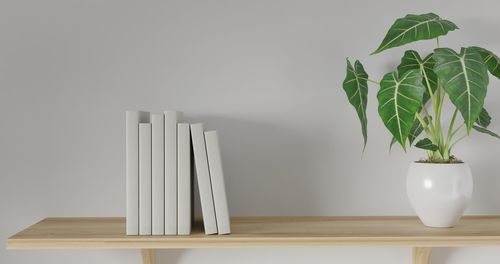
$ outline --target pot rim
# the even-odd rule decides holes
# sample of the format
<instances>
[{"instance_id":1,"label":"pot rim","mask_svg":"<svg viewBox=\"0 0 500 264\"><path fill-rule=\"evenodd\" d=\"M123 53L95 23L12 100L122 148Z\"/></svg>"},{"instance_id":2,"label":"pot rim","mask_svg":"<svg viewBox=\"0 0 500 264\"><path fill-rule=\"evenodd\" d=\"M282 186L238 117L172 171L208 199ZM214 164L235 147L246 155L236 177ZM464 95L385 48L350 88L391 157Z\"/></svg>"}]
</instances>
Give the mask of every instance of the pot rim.
<instances>
[{"instance_id":1,"label":"pot rim","mask_svg":"<svg viewBox=\"0 0 500 264\"><path fill-rule=\"evenodd\" d=\"M419 165L424 165L431 166L435 165L436 166L441 166L445 165L450 166L459 166L468 165L468 163L464 161L463 161L459 163L434 163L424 162L414 161L410 163L412 164Z\"/></svg>"}]
</instances>

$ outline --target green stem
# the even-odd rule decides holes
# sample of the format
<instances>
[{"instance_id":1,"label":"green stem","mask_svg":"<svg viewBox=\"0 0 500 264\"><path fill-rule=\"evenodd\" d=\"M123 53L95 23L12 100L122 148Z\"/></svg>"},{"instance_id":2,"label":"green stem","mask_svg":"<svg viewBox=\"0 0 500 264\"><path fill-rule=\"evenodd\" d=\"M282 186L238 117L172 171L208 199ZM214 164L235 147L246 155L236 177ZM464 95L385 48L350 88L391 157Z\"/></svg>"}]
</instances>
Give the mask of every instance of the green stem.
<instances>
[{"instance_id":1,"label":"green stem","mask_svg":"<svg viewBox=\"0 0 500 264\"><path fill-rule=\"evenodd\" d=\"M422 73L427 86L427 89L430 96L431 103L433 108L435 108L435 104L436 104L433 92L432 91L430 84L430 82L424 69L423 70L423 65L420 65L420 69ZM422 106L425 107L425 105Z\"/></svg>"},{"instance_id":2,"label":"green stem","mask_svg":"<svg viewBox=\"0 0 500 264\"><path fill-rule=\"evenodd\" d=\"M374 80L366 78L358 78L364 80L365 80L372 83L379 85L380 85L380 83Z\"/></svg>"},{"instance_id":3,"label":"green stem","mask_svg":"<svg viewBox=\"0 0 500 264\"><path fill-rule=\"evenodd\" d=\"M451 149L459 142L468 136L468 134L466 134L464 135L456 140L456 141L451 144L449 148L449 149L451 153Z\"/></svg>"},{"instance_id":4,"label":"green stem","mask_svg":"<svg viewBox=\"0 0 500 264\"><path fill-rule=\"evenodd\" d=\"M448 131L448 133L446 141L446 145L448 145L449 141L451 140L452 134L454 128L454 124L458 113L458 108L456 108L453 114L452 118Z\"/></svg>"},{"instance_id":5,"label":"green stem","mask_svg":"<svg viewBox=\"0 0 500 264\"><path fill-rule=\"evenodd\" d=\"M428 125L423 118L419 113L416 113L416 118L417 118L424 129L425 132L430 139L430 140L434 142L434 136L432 132L432 130L430 130Z\"/></svg>"},{"instance_id":6,"label":"green stem","mask_svg":"<svg viewBox=\"0 0 500 264\"><path fill-rule=\"evenodd\" d=\"M454 135L462 129L465 125L465 123L463 123L453 131L451 137L453 138Z\"/></svg>"},{"instance_id":7,"label":"green stem","mask_svg":"<svg viewBox=\"0 0 500 264\"><path fill-rule=\"evenodd\" d=\"M430 127L430 130L433 131L434 131L434 125L433 125L431 117L426 107L425 108L425 104L422 109L423 109L424 112L429 123L428 123Z\"/></svg>"},{"instance_id":8,"label":"green stem","mask_svg":"<svg viewBox=\"0 0 500 264\"><path fill-rule=\"evenodd\" d=\"M441 95L442 89L441 85L437 85L436 89L437 89L434 108L435 114L435 129L434 131L436 135L435 135L437 142L436 142L439 147L441 142L440 136L442 135L441 122L441 114L442 102L441 97L445 98L444 97L444 90L443 92L443 96ZM439 49L439 37L436 38L437 42L437 46Z\"/></svg>"},{"instance_id":9,"label":"green stem","mask_svg":"<svg viewBox=\"0 0 500 264\"><path fill-rule=\"evenodd\" d=\"M430 82L421 64L421 72L423 73L424 79L426 83L429 95L430 95L431 104L433 108L434 110L436 106L436 103L435 98L430 85ZM428 121L430 125L430 129L431 131L435 131L435 127L434 126L430 115L424 103L422 106L425 114L427 115Z\"/></svg>"},{"instance_id":10,"label":"green stem","mask_svg":"<svg viewBox=\"0 0 500 264\"><path fill-rule=\"evenodd\" d=\"M443 106L446 93L445 92L443 88L441 87L440 97L439 99L440 101L438 107L438 113L440 117L441 115Z\"/></svg>"}]
</instances>

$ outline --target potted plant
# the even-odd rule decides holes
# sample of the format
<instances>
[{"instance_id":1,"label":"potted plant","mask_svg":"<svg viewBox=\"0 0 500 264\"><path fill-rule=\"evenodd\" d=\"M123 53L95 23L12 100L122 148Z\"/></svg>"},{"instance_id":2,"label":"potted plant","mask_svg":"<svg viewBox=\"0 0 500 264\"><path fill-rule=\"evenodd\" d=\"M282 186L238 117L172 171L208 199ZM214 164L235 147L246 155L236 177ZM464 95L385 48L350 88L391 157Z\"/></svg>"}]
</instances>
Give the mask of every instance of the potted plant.
<instances>
[{"instance_id":1,"label":"potted plant","mask_svg":"<svg viewBox=\"0 0 500 264\"><path fill-rule=\"evenodd\" d=\"M452 22L441 18L434 13L419 15L410 14L395 21L378 47L372 54L376 54L389 49L422 40L436 39L437 48L425 56L421 56L417 51L409 50L405 52L397 69L384 75L380 82L370 79L360 61L356 60L353 66L347 58L347 73L343 85L349 101L355 108L360 120L365 148L367 140L367 118L366 114L368 87L368 82L377 84L380 88L377 95L378 103L378 112L382 121L393 137L390 145L397 143L405 150L412 146L425 150L428 158L410 164L407 179L407 191L410 203L421 220L425 225L433 227L450 227L456 224L465 210L470 200L472 192L472 178L468 164L457 159L452 153L456 144L468 136L472 130L490 135L500 139L498 135L488 129L491 119L483 105L489 81L489 73L500 79L500 59L489 50L478 47L464 47L459 52L439 46L439 37L459 28ZM443 105L450 100L455 109L448 124L444 124L442 119Z\"/></svg>"}]
</instances>

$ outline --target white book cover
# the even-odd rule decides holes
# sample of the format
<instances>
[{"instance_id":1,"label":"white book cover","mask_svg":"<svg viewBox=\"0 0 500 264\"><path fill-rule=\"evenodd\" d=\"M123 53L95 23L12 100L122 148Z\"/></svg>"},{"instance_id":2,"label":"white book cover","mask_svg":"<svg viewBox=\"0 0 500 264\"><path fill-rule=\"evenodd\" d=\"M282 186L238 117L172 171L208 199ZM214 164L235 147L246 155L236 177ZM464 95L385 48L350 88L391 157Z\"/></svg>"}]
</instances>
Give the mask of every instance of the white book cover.
<instances>
[{"instance_id":1,"label":"white book cover","mask_svg":"<svg viewBox=\"0 0 500 264\"><path fill-rule=\"evenodd\" d=\"M151 119L152 139L151 137L152 147L152 235L165 235L164 224L164 173L164 114L152 114Z\"/></svg>"},{"instance_id":2,"label":"white book cover","mask_svg":"<svg viewBox=\"0 0 500 264\"><path fill-rule=\"evenodd\" d=\"M165 111L165 130L164 128L165 137L164 141L165 147L165 194L164 198L165 208L165 235L177 235L177 124L180 117L181 113L177 111Z\"/></svg>"},{"instance_id":3,"label":"white book cover","mask_svg":"<svg viewBox=\"0 0 500 264\"><path fill-rule=\"evenodd\" d=\"M151 200L152 189L151 158L151 123L140 123L139 126L139 235L151 235Z\"/></svg>"},{"instance_id":4,"label":"white book cover","mask_svg":"<svg viewBox=\"0 0 500 264\"><path fill-rule=\"evenodd\" d=\"M221 234L231 234L230 222L230 218L225 187L222 163L219 140L217 131L207 131L204 133L206 144L207 154L212 188L215 211L218 233Z\"/></svg>"},{"instance_id":5,"label":"white book cover","mask_svg":"<svg viewBox=\"0 0 500 264\"><path fill-rule=\"evenodd\" d=\"M177 211L178 219L177 223L178 227L178 235L189 235L191 232L191 149L190 126L188 123L179 123L178 126L177 138L178 142L177 147L177 159L178 163L177 170L177 183L178 181L177 190Z\"/></svg>"},{"instance_id":6,"label":"white book cover","mask_svg":"<svg viewBox=\"0 0 500 264\"><path fill-rule=\"evenodd\" d=\"M140 111L126 111L126 235L139 235L139 123L146 123L150 121L150 117L148 112Z\"/></svg>"},{"instance_id":7,"label":"white book cover","mask_svg":"<svg viewBox=\"0 0 500 264\"><path fill-rule=\"evenodd\" d=\"M193 147L195 166L200 197L205 234L217 234L217 227L212 190L205 142L203 124L199 123L191 125L191 134Z\"/></svg>"}]
</instances>

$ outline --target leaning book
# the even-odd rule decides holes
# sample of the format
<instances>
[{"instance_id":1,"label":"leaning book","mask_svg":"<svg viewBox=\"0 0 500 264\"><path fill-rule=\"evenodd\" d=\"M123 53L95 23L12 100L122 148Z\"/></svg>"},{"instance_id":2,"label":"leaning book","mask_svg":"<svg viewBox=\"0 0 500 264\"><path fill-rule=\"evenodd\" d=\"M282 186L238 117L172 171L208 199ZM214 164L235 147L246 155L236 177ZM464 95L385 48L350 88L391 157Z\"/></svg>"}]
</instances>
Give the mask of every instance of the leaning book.
<instances>
[{"instance_id":1,"label":"leaning book","mask_svg":"<svg viewBox=\"0 0 500 264\"><path fill-rule=\"evenodd\" d=\"M230 218L227 200L226 190L225 186L221 155L219 140L217 131L207 131L204 133L205 137L209 169L212 189L215 211L218 233L221 234L231 234L230 222Z\"/></svg>"}]
</instances>

